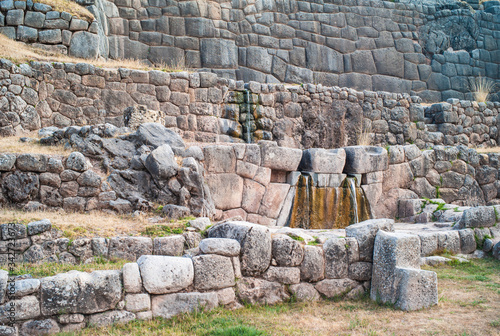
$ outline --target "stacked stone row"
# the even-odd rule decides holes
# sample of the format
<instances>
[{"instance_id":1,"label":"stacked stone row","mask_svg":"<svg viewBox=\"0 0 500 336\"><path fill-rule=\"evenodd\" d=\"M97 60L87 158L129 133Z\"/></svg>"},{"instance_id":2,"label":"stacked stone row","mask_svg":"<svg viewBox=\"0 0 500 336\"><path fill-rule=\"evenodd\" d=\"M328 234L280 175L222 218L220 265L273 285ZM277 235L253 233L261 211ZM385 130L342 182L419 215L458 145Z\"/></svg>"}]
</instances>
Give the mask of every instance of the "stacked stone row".
<instances>
[{"instance_id":1,"label":"stacked stone row","mask_svg":"<svg viewBox=\"0 0 500 336\"><path fill-rule=\"evenodd\" d=\"M113 323L156 317L170 318L181 313L195 311L202 306L211 310L219 305L236 308L240 306L239 302L254 304L275 304L289 299L292 294L299 300L318 300L321 295L331 298L340 296L357 297L369 289L371 276L374 241L379 230L392 230L392 220L378 220L359 225L347 233L348 238L332 238L326 241L323 246L307 246L285 235L272 236L268 228L245 222L228 222L211 228L208 233L210 238L201 241L195 255L180 257L143 255L134 263L125 264L121 271L69 272L39 279L15 279L14 299L6 300L8 272L0 270L0 310L5 311L13 302L16 307L16 326L22 335L43 331L48 334L64 331L76 331L89 324L103 326ZM1 322L6 322L8 318L4 314Z\"/></svg>"},{"instance_id":2,"label":"stacked stone row","mask_svg":"<svg viewBox=\"0 0 500 336\"><path fill-rule=\"evenodd\" d=\"M24 42L43 49L77 57L90 58L94 57L98 55L97 35L98 31L98 25L97 21L91 22L75 17L67 12L59 12L54 10L51 6L41 3L29 1L24 1L2 0L0 3L0 32L13 40Z\"/></svg>"}]
</instances>

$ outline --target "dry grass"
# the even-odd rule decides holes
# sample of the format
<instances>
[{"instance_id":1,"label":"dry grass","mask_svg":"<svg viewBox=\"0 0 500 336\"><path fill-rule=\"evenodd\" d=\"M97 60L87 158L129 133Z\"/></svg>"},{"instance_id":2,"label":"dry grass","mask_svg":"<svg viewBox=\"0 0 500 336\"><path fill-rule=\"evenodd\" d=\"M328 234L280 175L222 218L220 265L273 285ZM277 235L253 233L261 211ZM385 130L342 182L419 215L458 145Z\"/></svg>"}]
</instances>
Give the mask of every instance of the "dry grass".
<instances>
[{"instance_id":1,"label":"dry grass","mask_svg":"<svg viewBox=\"0 0 500 336\"><path fill-rule=\"evenodd\" d=\"M361 146L370 146L371 144L371 134L372 130L371 126L367 127L362 127L360 134L358 135L358 139L357 144Z\"/></svg>"},{"instance_id":2,"label":"dry grass","mask_svg":"<svg viewBox=\"0 0 500 336\"><path fill-rule=\"evenodd\" d=\"M153 67L149 67L139 60L128 59L120 60L110 60L98 59L96 60L84 59L63 55L59 53L48 51L33 47L24 43L12 40L1 34L0 35L0 44L2 47L0 50L0 58L6 58L17 64L26 63L32 61L52 62L75 63L86 63L91 64L97 67L114 69L123 68L142 70L158 70L168 72L172 72L187 71L187 69L180 64L170 67L163 64Z\"/></svg>"},{"instance_id":3,"label":"dry grass","mask_svg":"<svg viewBox=\"0 0 500 336\"><path fill-rule=\"evenodd\" d=\"M469 89L473 94L476 102L486 102L490 97L490 96L497 86L495 82L491 79L480 76L469 80Z\"/></svg>"},{"instance_id":4,"label":"dry grass","mask_svg":"<svg viewBox=\"0 0 500 336\"><path fill-rule=\"evenodd\" d=\"M482 147L480 148L474 148L477 152L482 154L495 153L500 153L500 147Z\"/></svg>"},{"instance_id":5,"label":"dry grass","mask_svg":"<svg viewBox=\"0 0 500 336\"><path fill-rule=\"evenodd\" d=\"M25 212L13 209L8 209L4 208L0 210L0 223L16 222L25 223L46 218L50 220L55 227L63 231L65 237L71 238L100 236L101 237L112 237L120 235L138 235L152 224L147 219L155 215L151 214L145 216L119 215L98 211L87 213L67 213L63 211L45 211Z\"/></svg>"},{"instance_id":6,"label":"dry grass","mask_svg":"<svg viewBox=\"0 0 500 336\"><path fill-rule=\"evenodd\" d=\"M242 336L259 335L396 335L500 335L500 262L491 259L483 261L477 261L472 265L444 266L432 269L438 273L439 283L439 304L433 308L412 312L402 312L387 306L380 306L366 298L356 301L323 301L315 303L290 303L265 307L247 307L234 311L228 311L220 308L208 313L201 313L181 316L170 320L156 319L152 321L137 321L124 325L116 325L112 327L87 329L76 335L174 335L196 335L200 336L215 335L225 336L236 335Z\"/></svg>"},{"instance_id":7,"label":"dry grass","mask_svg":"<svg viewBox=\"0 0 500 336\"><path fill-rule=\"evenodd\" d=\"M37 142L21 142L20 140L21 136L12 136L10 137L5 137L1 138L0 145L0 153L24 153L39 154L68 155L74 151L70 148L66 148L62 145L54 146L45 146L41 145ZM34 133L29 133L22 136L25 137L36 138L38 134Z\"/></svg>"},{"instance_id":8,"label":"dry grass","mask_svg":"<svg viewBox=\"0 0 500 336\"><path fill-rule=\"evenodd\" d=\"M38 3L46 4L51 6L53 10L60 12L67 12L76 17L80 19L87 20L85 21L91 22L95 19L92 13L84 7L80 5L75 2L68 0L33 0L33 2Z\"/></svg>"}]
</instances>

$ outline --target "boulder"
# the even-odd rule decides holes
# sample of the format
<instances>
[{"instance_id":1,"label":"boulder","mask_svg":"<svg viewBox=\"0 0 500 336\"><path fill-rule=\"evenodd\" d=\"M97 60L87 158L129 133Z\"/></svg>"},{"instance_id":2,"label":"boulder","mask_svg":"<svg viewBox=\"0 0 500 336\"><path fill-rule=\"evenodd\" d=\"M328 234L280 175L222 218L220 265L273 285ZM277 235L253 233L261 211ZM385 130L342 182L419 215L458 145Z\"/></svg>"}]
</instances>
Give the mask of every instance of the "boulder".
<instances>
[{"instance_id":1,"label":"boulder","mask_svg":"<svg viewBox=\"0 0 500 336\"><path fill-rule=\"evenodd\" d=\"M133 321L136 317L136 315L130 312L121 310L115 310L113 311L109 311L102 313L91 315L88 322L89 325L97 327L102 327L109 326L115 324L122 324L127 323Z\"/></svg>"},{"instance_id":2,"label":"boulder","mask_svg":"<svg viewBox=\"0 0 500 336\"><path fill-rule=\"evenodd\" d=\"M209 218L207 217L201 217L193 220L190 220L188 223L189 226L194 228L198 231L203 231L207 229L207 227L211 226L211 222Z\"/></svg>"},{"instance_id":3,"label":"boulder","mask_svg":"<svg viewBox=\"0 0 500 336\"><path fill-rule=\"evenodd\" d=\"M176 236L160 237L154 238L153 243L154 253L155 255L174 256L182 256L184 251L184 246L185 240L184 236L180 235L174 235Z\"/></svg>"},{"instance_id":4,"label":"boulder","mask_svg":"<svg viewBox=\"0 0 500 336\"><path fill-rule=\"evenodd\" d=\"M260 141L262 166L270 168L274 170L289 171L296 171L302 158L302 150L293 148L281 147L277 146L276 142L268 141Z\"/></svg>"},{"instance_id":5,"label":"boulder","mask_svg":"<svg viewBox=\"0 0 500 336\"><path fill-rule=\"evenodd\" d=\"M271 261L272 251L272 242L270 230L263 226L246 222L238 221L229 221L210 228L207 235L211 238L228 238L237 240L241 246L241 270L244 275L256 276L264 272L268 267Z\"/></svg>"},{"instance_id":6,"label":"boulder","mask_svg":"<svg viewBox=\"0 0 500 336\"><path fill-rule=\"evenodd\" d=\"M80 58L90 59L94 59L98 57L99 53L99 38L97 34L93 34L89 32L83 31L79 31L72 34L71 42L69 48L69 55Z\"/></svg>"},{"instance_id":7,"label":"boulder","mask_svg":"<svg viewBox=\"0 0 500 336\"><path fill-rule=\"evenodd\" d=\"M348 274L348 268L347 247L346 239L340 238L331 238L326 241L323 245L323 249L324 251L326 264L325 265L325 274L326 278L333 279L338 279L347 278Z\"/></svg>"},{"instance_id":8,"label":"boulder","mask_svg":"<svg viewBox=\"0 0 500 336\"><path fill-rule=\"evenodd\" d=\"M403 310L416 310L437 304L438 299L437 294L437 276L435 272L420 270L420 255L421 251L420 240L416 235L378 231L375 241L373 259L373 267L371 283L371 291L370 295L372 300L382 303L390 303Z\"/></svg>"},{"instance_id":9,"label":"boulder","mask_svg":"<svg viewBox=\"0 0 500 336\"><path fill-rule=\"evenodd\" d=\"M283 266L292 267L300 265L304 257L304 250L301 243L297 241L286 235L281 234L276 236L272 240L272 255L275 260L279 266Z\"/></svg>"},{"instance_id":10,"label":"boulder","mask_svg":"<svg viewBox=\"0 0 500 336\"><path fill-rule=\"evenodd\" d=\"M212 292L203 293L193 292L188 293L180 293L154 296L152 299L152 311L153 317L161 317L167 319L182 313L188 313L197 311L203 308L203 311L208 311L218 306L218 297L216 293Z\"/></svg>"},{"instance_id":11,"label":"boulder","mask_svg":"<svg viewBox=\"0 0 500 336\"><path fill-rule=\"evenodd\" d=\"M168 180L171 177L176 175L179 168L177 163L173 152L171 148L167 143L158 147L150 153L145 162L145 166L146 168L157 182L164 181Z\"/></svg>"},{"instance_id":12,"label":"boulder","mask_svg":"<svg viewBox=\"0 0 500 336\"><path fill-rule=\"evenodd\" d=\"M262 276L265 280L274 282L278 282L284 284L298 284L300 281L300 269L297 267L280 267L270 266L266 272Z\"/></svg>"},{"instance_id":13,"label":"boulder","mask_svg":"<svg viewBox=\"0 0 500 336\"><path fill-rule=\"evenodd\" d=\"M359 285L357 281L350 279L326 279L319 282L315 285L315 289L321 294L329 298L340 297L338 296L343 296Z\"/></svg>"},{"instance_id":14,"label":"boulder","mask_svg":"<svg viewBox=\"0 0 500 336\"><path fill-rule=\"evenodd\" d=\"M500 242L498 242L493 246L492 251L492 255L498 260L500 260Z\"/></svg>"},{"instance_id":15,"label":"boulder","mask_svg":"<svg viewBox=\"0 0 500 336\"><path fill-rule=\"evenodd\" d=\"M65 163L66 169L73 170L78 172L82 172L89 169L90 168L90 164L82 153L78 152L72 152L68 157Z\"/></svg>"},{"instance_id":16,"label":"boulder","mask_svg":"<svg viewBox=\"0 0 500 336\"><path fill-rule=\"evenodd\" d=\"M337 149L333 149L313 148L304 150L298 169L300 171L313 172L318 173L341 174L344 168L346 158L346 154L343 148Z\"/></svg>"},{"instance_id":17,"label":"boulder","mask_svg":"<svg viewBox=\"0 0 500 336\"><path fill-rule=\"evenodd\" d=\"M365 261L369 262L372 261L373 249L375 238L379 230L382 230L390 232L394 232L394 220L390 219L372 219L348 226L345 230L346 232L346 237L351 237L356 238L358 242L359 252L359 257L360 261Z\"/></svg>"},{"instance_id":18,"label":"boulder","mask_svg":"<svg viewBox=\"0 0 500 336\"><path fill-rule=\"evenodd\" d=\"M50 277L42 278L40 290L41 310L45 316L59 314L63 306L66 313L75 313L90 314L111 309L120 301L122 292L121 276L119 271L96 271L89 273L74 271L69 272Z\"/></svg>"},{"instance_id":19,"label":"boulder","mask_svg":"<svg viewBox=\"0 0 500 336\"><path fill-rule=\"evenodd\" d=\"M324 278L325 270L325 259L323 250L321 247L313 246L304 246L304 257L302 262L300 266L301 281L310 282L316 282L321 280Z\"/></svg>"},{"instance_id":20,"label":"boulder","mask_svg":"<svg viewBox=\"0 0 500 336\"><path fill-rule=\"evenodd\" d=\"M34 320L28 321L22 324L20 331L21 335L39 336L55 334L60 332L60 328L56 321L49 319L43 320Z\"/></svg>"},{"instance_id":21,"label":"boulder","mask_svg":"<svg viewBox=\"0 0 500 336\"><path fill-rule=\"evenodd\" d=\"M235 282L235 277L232 263L230 258L218 255L201 255L192 258L194 269L194 283L195 289L204 291L209 290L214 290L234 286Z\"/></svg>"},{"instance_id":22,"label":"boulder","mask_svg":"<svg viewBox=\"0 0 500 336\"><path fill-rule=\"evenodd\" d=\"M194 273L193 263L191 259L187 258L163 256L158 256L144 255L137 260L140 271L143 285L147 292L151 294L164 294L179 291L188 287L193 283Z\"/></svg>"},{"instance_id":23,"label":"boulder","mask_svg":"<svg viewBox=\"0 0 500 336\"><path fill-rule=\"evenodd\" d=\"M22 297L34 293L38 291L40 287L40 280L38 279L23 279L21 280L16 280L14 283L14 287L15 291L14 296L17 297Z\"/></svg>"},{"instance_id":24,"label":"boulder","mask_svg":"<svg viewBox=\"0 0 500 336\"><path fill-rule=\"evenodd\" d=\"M171 204L166 204L168 205L163 206L162 212L164 213L166 218L170 219L174 219L174 220L183 218L188 216L191 214L191 210L188 207Z\"/></svg>"},{"instance_id":25,"label":"boulder","mask_svg":"<svg viewBox=\"0 0 500 336\"><path fill-rule=\"evenodd\" d=\"M233 239L219 238L208 238L202 240L199 245L200 251L205 254L215 254L225 256L239 256L241 248L240 244L237 240Z\"/></svg>"},{"instance_id":26,"label":"boulder","mask_svg":"<svg viewBox=\"0 0 500 336\"><path fill-rule=\"evenodd\" d=\"M116 258L134 261L138 258L143 255L149 255L153 253L153 243L151 238L147 237L116 237L111 239L110 238L109 249L109 258Z\"/></svg>"},{"instance_id":27,"label":"boulder","mask_svg":"<svg viewBox=\"0 0 500 336\"><path fill-rule=\"evenodd\" d=\"M9 171L13 168L16 161L16 155L14 154L13 154L4 153L0 154L0 171Z\"/></svg>"},{"instance_id":28,"label":"boulder","mask_svg":"<svg viewBox=\"0 0 500 336\"><path fill-rule=\"evenodd\" d=\"M6 293L9 276L9 274L8 272L4 270L0 270L0 303L1 305L4 301L6 297Z\"/></svg>"},{"instance_id":29,"label":"boulder","mask_svg":"<svg viewBox=\"0 0 500 336\"><path fill-rule=\"evenodd\" d=\"M27 228L27 232L29 236L40 234L47 231L51 230L52 226L50 220L46 219L41 220L28 223Z\"/></svg>"},{"instance_id":30,"label":"boulder","mask_svg":"<svg viewBox=\"0 0 500 336\"><path fill-rule=\"evenodd\" d=\"M472 208L466 209L463 213L462 217L458 224L459 224L460 228L468 228L487 227L491 227L495 225L496 221L495 209L491 206L479 206Z\"/></svg>"},{"instance_id":31,"label":"boulder","mask_svg":"<svg viewBox=\"0 0 500 336\"><path fill-rule=\"evenodd\" d=\"M123 282L125 292L130 293L138 293L142 291L142 281L140 272L139 267L137 263L128 263L123 266L122 270Z\"/></svg>"},{"instance_id":32,"label":"boulder","mask_svg":"<svg viewBox=\"0 0 500 336\"><path fill-rule=\"evenodd\" d=\"M343 172L347 174L361 174L379 171L384 171L388 169L388 157L387 152L383 147L367 146L351 146L344 148L346 155L346 161Z\"/></svg>"},{"instance_id":33,"label":"boulder","mask_svg":"<svg viewBox=\"0 0 500 336\"><path fill-rule=\"evenodd\" d=\"M4 324L8 322L10 313L13 305L15 308L15 321L27 320L40 317L40 303L35 296L26 296L22 298L15 300L11 300L0 307L0 323Z\"/></svg>"},{"instance_id":34,"label":"boulder","mask_svg":"<svg viewBox=\"0 0 500 336\"><path fill-rule=\"evenodd\" d=\"M359 281L367 281L371 279L372 271L372 263L366 262L356 262L349 265L349 272L348 270L349 278L351 279Z\"/></svg>"},{"instance_id":35,"label":"boulder","mask_svg":"<svg viewBox=\"0 0 500 336\"><path fill-rule=\"evenodd\" d=\"M285 285L276 282L272 282L256 278L242 278L237 283L237 292L238 296L242 302L250 304L263 304L270 305L283 302L283 301L288 299L289 297L285 289Z\"/></svg>"},{"instance_id":36,"label":"boulder","mask_svg":"<svg viewBox=\"0 0 500 336\"><path fill-rule=\"evenodd\" d=\"M289 288L290 291L295 298L299 301L317 301L321 298L319 294L312 284L303 282L300 282L302 283L291 285Z\"/></svg>"},{"instance_id":37,"label":"boulder","mask_svg":"<svg viewBox=\"0 0 500 336\"><path fill-rule=\"evenodd\" d=\"M134 133L134 137L139 144L142 144L152 146L156 148L165 144L168 145L175 150L178 149L184 149L185 145L181 137L176 133L160 124L156 123L145 123L140 125L136 132Z\"/></svg>"},{"instance_id":38,"label":"boulder","mask_svg":"<svg viewBox=\"0 0 500 336\"><path fill-rule=\"evenodd\" d=\"M145 293L141 293L139 294L127 294L125 297L125 308L127 311L134 312L147 311L151 309L151 300L149 295Z\"/></svg>"},{"instance_id":39,"label":"boulder","mask_svg":"<svg viewBox=\"0 0 500 336\"><path fill-rule=\"evenodd\" d=\"M215 145L203 147L203 151L205 160L204 165L207 172L212 173L234 173L236 166L236 157L232 146Z\"/></svg>"}]
</instances>

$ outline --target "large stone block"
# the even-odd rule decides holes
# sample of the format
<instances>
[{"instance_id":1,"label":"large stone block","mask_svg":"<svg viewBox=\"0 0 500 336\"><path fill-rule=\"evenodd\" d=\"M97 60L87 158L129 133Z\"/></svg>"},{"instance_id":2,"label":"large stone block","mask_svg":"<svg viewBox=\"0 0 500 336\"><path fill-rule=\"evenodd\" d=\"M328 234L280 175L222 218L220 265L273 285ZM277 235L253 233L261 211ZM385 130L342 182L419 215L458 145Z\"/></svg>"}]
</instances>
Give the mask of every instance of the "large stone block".
<instances>
[{"instance_id":1,"label":"large stone block","mask_svg":"<svg viewBox=\"0 0 500 336\"><path fill-rule=\"evenodd\" d=\"M325 268L325 274L326 278L333 279L338 279L347 278L348 274L348 262L346 245L346 239L340 238L331 238L326 241L323 245L326 263Z\"/></svg>"},{"instance_id":2,"label":"large stone block","mask_svg":"<svg viewBox=\"0 0 500 336\"><path fill-rule=\"evenodd\" d=\"M283 266L292 267L300 265L304 257L304 250L302 244L286 235L279 235L272 238L272 253L273 257L276 261L279 266Z\"/></svg>"},{"instance_id":3,"label":"large stone block","mask_svg":"<svg viewBox=\"0 0 500 336\"><path fill-rule=\"evenodd\" d=\"M241 268L244 275L250 275L254 276L262 273L268 268L271 261L272 253L272 242L270 230L263 226L246 222L241 222L236 221L232 222L228 222L217 225L209 229L208 234L209 238L228 238L237 240L241 246Z\"/></svg>"},{"instance_id":4,"label":"large stone block","mask_svg":"<svg viewBox=\"0 0 500 336\"><path fill-rule=\"evenodd\" d=\"M478 207L470 208L465 210L459 223L459 227L463 228L491 227L495 225L496 221L495 209L491 206L480 206Z\"/></svg>"},{"instance_id":5,"label":"large stone block","mask_svg":"<svg viewBox=\"0 0 500 336\"><path fill-rule=\"evenodd\" d=\"M267 271L263 274L263 278L268 281L274 281L285 284L298 284L300 281L300 269L296 267L280 267L270 266Z\"/></svg>"},{"instance_id":6,"label":"large stone block","mask_svg":"<svg viewBox=\"0 0 500 336\"><path fill-rule=\"evenodd\" d=\"M238 65L238 50L234 41L223 39L214 39L211 38L207 39L202 39L200 49L201 53L201 57L202 67L209 68L235 69Z\"/></svg>"},{"instance_id":7,"label":"large stone block","mask_svg":"<svg viewBox=\"0 0 500 336\"><path fill-rule=\"evenodd\" d=\"M239 256L241 248L240 244L237 240L233 239L219 238L208 238L202 240L199 245L200 251L205 254L214 254L231 257L232 256Z\"/></svg>"},{"instance_id":8,"label":"large stone block","mask_svg":"<svg viewBox=\"0 0 500 336\"><path fill-rule=\"evenodd\" d=\"M235 282L235 276L232 263L231 258L218 255L201 255L193 258L194 272L194 283L195 289L203 291L220 289L228 287L234 286Z\"/></svg>"},{"instance_id":9,"label":"large stone block","mask_svg":"<svg viewBox=\"0 0 500 336\"><path fill-rule=\"evenodd\" d=\"M308 149L303 151L302 158L298 170L319 173L325 173L338 174L342 173L345 164L346 156L344 149L330 149L314 148L312 149Z\"/></svg>"},{"instance_id":10,"label":"large stone block","mask_svg":"<svg viewBox=\"0 0 500 336\"><path fill-rule=\"evenodd\" d=\"M320 299L320 295L319 294L312 284L302 282L302 283L291 285L289 288L290 291L298 301L316 301Z\"/></svg>"},{"instance_id":11,"label":"large stone block","mask_svg":"<svg viewBox=\"0 0 500 336\"><path fill-rule=\"evenodd\" d=\"M145 165L148 170L155 180L159 181L166 180L175 175L179 168L177 163L173 152L170 146L166 144L164 144L152 151L145 161Z\"/></svg>"},{"instance_id":12,"label":"large stone block","mask_svg":"<svg viewBox=\"0 0 500 336\"><path fill-rule=\"evenodd\" d=\"M203 147L204 157L205 159L204 166L208 173L234 173L236 166L236 159L234 151L232 147L233 146L214 145Z\"/></svg>"},{"instance_id":13,"label":"large stone block","mask_svg":"<svg viewBox=\"0 0 500 336\"><path fill-rule=\"evenodd\" d=\"M373 261L373 267L371 283L371 299L383 303L391 303L404 310L416 310L428 307L437 303L437 275L433 272L423 271L419 269L420 265L420 256L421 250L419 237L415 235L379 231L375 241Z\"/></svg>"},{"instance_id":14,"label":"large stone block","mask_svg":"<svg viewBox=\"0 0 500 336\"><path fill-rule=\"evenodd\" d=\"M237 294L241 301L250 304L263 304L270 305L283 302L289 298L289 296L285 289L285 285L278 283L256 278L242 278L237 283Z\"/></svg>"},{"instance_id":15,"label":"large stone block","mask_svg":"<svg viewBox=\"0 0 500 336\"><path fill-rule=\"evenodd\" d=\"M319 282L315 285L315 289L321 294L329 298L332 298L342 296L346 294L359 285L357 281L350 279L326 279Z\"/></svg>"},{"instance_id":16,"label":"large stone block","mask_svg":"<svg viewBox=\"0 0 500 336\"><path fill-rule=\"evenodd\" d=\"M302 156L302 151L298 149L282 147L278 147L276 143L269 141L262 141L258 143L261 147L262 166L270 168L275 170L290 171L296 171L301 160Z\"/></svg>"},{"instance_id":17,"label":"large stone block","mask_svg":"<svg viewBox=\"0 0 500 336\"><path fill-rule=\"evenodd\" d=\"M148 255L153 253L153 243L151 238L147 237L118 237L110 239L109 247L109 257L113 258L111 257L133 261L138 260L136 259L143 255Z\"/></svg>"},{"instance_id":18,"label":"large stone block","mask_svg":"<svg viewBox=\"0 0 500 336\"><path fill-rule=\"evenodd\" d=\"M155 256L156 255L173 256L182 256L184 251L185 238L181 235L174 235L176 236L162 237L158 237L153 240L153 247Z\"/></svg>"},{"instance_id":19,"label":"large stone block","mask_svg":"<svg viewBox=\"0 0 500 336\"><path fill-rule=\"evenodd\" d=\"M300 267L301 276L301 280L307 282L314 282L322 280L324 278L325 270L325 259L324 255L323 248L315 246L304 246L304 257Z\"/></svg>"},{"instance_id":20,"label":"large stone block","mask_svg":"<svg viewBox=\"0 0 500 336\"><path fill-rule=\"evenodd\" d=\"M206 177L206 181L209 188L216 208L223 210L228 210L241 207L243 192L243 178L236 174L232 173L224 173L222 174L211 174Z\"/></svg>"},{"instance_id":21,"label":"large stone block","mask_svg":"<svg viewBox=\"0 0 500 336\"><path fill-rule=\"evenodd\" d=\"M458 231L460 238L460 245L461 253L466 254L473 253L476 249L476 243L474 235L474 231L471 229L463 229Z\"/></svg>"},{"instance_id":22,"label":"large stone block","mask_svg":"<svg viewBox=\"0 0 500 336\"><path fill-rule=\"evenodd\" d=\"M12 300L6 303L0 307L0 323L4 323L6 324L9 320L10 311L14 305L15 309L15 321L18 321L36 318L40 317L40 303L35 296L27 296L17 300Z\"/></svg>"},{"instance_id":23,"label":"large stone block","mask_svg":"<svg viewBox=\"0 0 500 336\"><path fill-rule=\"evenodd\" d=\"M392 232L394 231L394 220L388 219L372 219L346 227L346 237L351 237L356 238L358 242L359 252L359 257L360 261L372 261L373 252L373 248L376 236L379 230L382 230Z\"/></svg>"},{"instance_id":24,"label":"large stone block","mask_svg":"<svg viewBox=\"0 0 500 336\"><path fill-rule=\"evenodd\" d=\"M191 259L187 258L163 256L155 256L147 255L139 258L137 262L139 267L144 288L151 294L164 294L179 291L188 287L193 283L194 273L193 263Z\"/></svg>"},{"instance_id":25,"label":"large stone block","mask_svg":"<svg viewBox=\"0 0 500 336\"><path fill-rule=\"evenodd\" d=\"M346 161L343 172L349 174L361 174L379 171L384 171L388 169L388 157L387 152L383 147L367 146L351 146L344 148L346 155Z\"/></svg>"},{"instance_id":26,"label":"large stone block","mask_svg":"<svg viewBox=\"0 0 500 336\"><path fill-rule=\"evenodd\" d=\"M74 57L89 59L97 58L99 54L99 38L97 34L93 34L85 31L81 31L73 33L69 49L69 54Z\"/></svg>"},{"instance_id":27,"label":"large stone block","mask_svg":"<svg viewBox=\"0 0 500 336\"><path fill-rule=\"evenodd\" d=\"M69 272L50 277L42 278L40 290L41 310L42 314L47 316L59 314L63 308L65 313L75 313L90 314L111 309L120 301L122 293L122 287L120 271L96 271L89 273L74 271Z\"/></svg>"},{"instance_id":28,"label":"large stone block","mask_svg":"<svg viewBox=\"0 0 500 336\"><path fill-rule=\"evenodd\" d=\"M167 319L182 313L188 313L200 310L207 311L217 307L218 303L218 295L214 292L201 293L195 292L189 293L180 293L155 296L152 299L152 311L153 317L161 317Z\"/></svg>"},{"instance_id":29,"label":"large stone block","mask_svg":"<svg viewBox=\"0 0 500 336\"><path fill-rule=\"evenodd\" d=\"M174 149L179 148L184 148L185 146L184 142L180 136L172 130L167 128L161 124L155 123L145 123L140 125L136 132L134 133L134 137L142 144L152 146L156 148L162 145L166 144Z\"/></svg>"},{"instance_id":30,"label":"large stone block","mask_svg":"<svg viewBox=\"0 0 500 336\"><path fill-rule=\"evenodd\" d=\"M288 184L278 183L270 183L267 188L266 192L263 197L261 201L261 205L259 209L259 214L263 215L267 217L275 219L279 216L281 210L289 189L291 188Z\"/></svg>"}]
</instances>

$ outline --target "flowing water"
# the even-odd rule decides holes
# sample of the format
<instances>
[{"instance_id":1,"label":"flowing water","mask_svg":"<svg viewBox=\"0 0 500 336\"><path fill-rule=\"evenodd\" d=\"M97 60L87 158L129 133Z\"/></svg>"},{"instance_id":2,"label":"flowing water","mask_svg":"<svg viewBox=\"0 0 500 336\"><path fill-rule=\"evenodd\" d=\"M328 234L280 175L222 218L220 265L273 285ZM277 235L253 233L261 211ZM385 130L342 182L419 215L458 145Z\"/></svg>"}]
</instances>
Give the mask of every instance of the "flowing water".
<instances>
[{"instance_id":1,"label":"flowing water","mask_svg":"<svg viewBox=\"0 0 500 336\"><path fill-rule=\"evenodd\" d=\"M245 123L246 129L246 143L250 143L252 142L251 135L251 107L252 109L250 98L250 92L247 88L245 91L246 97L245 96L246 104L246 119Z\"/></svg>"},{"instance_id":2,"label":"flowing water","mask_svg":"<svg viewBox=\"0 0 500 336\"><path fill-rule=\"evenodd\" d=\"M296 187L296 192L289 220L289 226L294 228L315 229L329 229L344 228L347 226L370 218L370 210L368 202L362 189L356 186L356 179L350 177L345 179L339 188L327 187L318 187L314 186L312 177L305 173L300 175Z\"/></svg>"}]
</instances>

